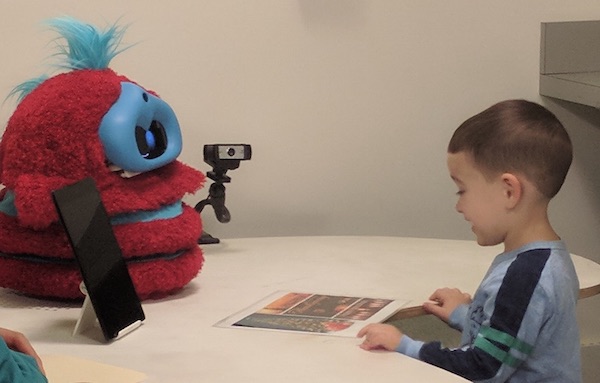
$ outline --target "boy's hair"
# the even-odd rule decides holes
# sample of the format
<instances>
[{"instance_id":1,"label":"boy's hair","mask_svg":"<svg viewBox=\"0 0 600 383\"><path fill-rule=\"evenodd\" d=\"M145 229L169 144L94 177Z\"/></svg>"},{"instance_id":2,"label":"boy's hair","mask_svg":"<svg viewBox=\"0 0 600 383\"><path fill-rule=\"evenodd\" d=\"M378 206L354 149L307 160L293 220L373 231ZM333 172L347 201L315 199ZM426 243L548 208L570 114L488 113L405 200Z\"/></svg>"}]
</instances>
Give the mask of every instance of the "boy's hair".
<instances>
[{"instance_id":1,"label":"boy's hair","mask_svg":"<svg viewBox=\"0 0 600 383\"><path fill-rule=\"evenodd\" d=\"M507 172L521 173L536 186L539 192L549 199L555 196L561 188L572 161L572 145L568 134L556 116L541 105L525 100L507 100L496 104L463 122L453 134L448 147L448 153L464 152L471 155L476 167L487 177Z\"/></svg>"}]
</instances>

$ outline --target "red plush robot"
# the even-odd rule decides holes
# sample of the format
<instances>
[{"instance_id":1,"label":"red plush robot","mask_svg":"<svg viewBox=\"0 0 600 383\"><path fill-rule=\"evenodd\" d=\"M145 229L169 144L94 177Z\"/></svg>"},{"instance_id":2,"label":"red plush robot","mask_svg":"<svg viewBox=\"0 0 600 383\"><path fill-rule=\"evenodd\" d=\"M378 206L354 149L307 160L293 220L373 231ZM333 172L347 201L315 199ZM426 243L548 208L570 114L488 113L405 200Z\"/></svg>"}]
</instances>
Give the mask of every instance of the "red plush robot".
<instances>
[{"instance_id":1,"label":"red plush robot","mask_svg":"<svg viewBox=\"0 0 600 383\"><path fill-rule=\"evenodd\" d=\"M81 277L66 235L60 223L52 199L52 191L90 176L94 179L113 224L113 228L140 299L160 297L179 290L197 275L203 265L203 256L196 243L202 231L199 214L191 207L182 202L183 195L199 190L205 180L202 173L176 160L181 151L182 141L179 126L173 110L153 92L108 68L109 61L116 55L124 30L115 25L103 31L68 17L50 20L50 26L60 34L68 44L59 46L60 52L67 60L61 65L69 71L47 78L38 78L17 87L14 93L20 95L18 106L9 120L0 144L0 182L5 186L0 192L0 286L36 296L69 299L83 298L79 288Z\"/></svg>"}]
</instances>

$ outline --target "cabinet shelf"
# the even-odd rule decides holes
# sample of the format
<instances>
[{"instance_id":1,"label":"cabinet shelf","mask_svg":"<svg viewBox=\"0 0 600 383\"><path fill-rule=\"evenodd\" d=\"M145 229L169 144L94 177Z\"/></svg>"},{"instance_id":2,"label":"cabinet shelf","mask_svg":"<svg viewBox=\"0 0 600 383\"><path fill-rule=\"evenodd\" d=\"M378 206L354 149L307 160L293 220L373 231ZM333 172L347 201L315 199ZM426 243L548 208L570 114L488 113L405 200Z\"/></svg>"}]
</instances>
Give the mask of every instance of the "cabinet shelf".
<instances>
[{"instance_id":1,"label":"cabinet shelf","mask_svg":"<svg viewBox=\"0 0 600 383\"><path fill-rule=\"evenodd\" d=\"M576 21L572 22L558 22L542 23L541 32L541 45L539 91L541 95L560 99L600 109L600 21Z\"/></svg>"}]
</instances>

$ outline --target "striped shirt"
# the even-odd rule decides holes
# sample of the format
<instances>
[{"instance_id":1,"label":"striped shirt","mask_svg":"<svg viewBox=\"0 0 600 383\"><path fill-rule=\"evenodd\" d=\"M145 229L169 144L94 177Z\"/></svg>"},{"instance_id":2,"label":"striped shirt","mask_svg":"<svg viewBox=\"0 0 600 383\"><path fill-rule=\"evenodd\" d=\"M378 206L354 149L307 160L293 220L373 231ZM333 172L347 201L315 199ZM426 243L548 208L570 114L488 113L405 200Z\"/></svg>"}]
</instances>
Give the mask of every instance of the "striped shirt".
<instances>
[{"instance_id":1,"label":"striped shirt","mask_svg":"<svg viewBox=\"0 0 600 383\"><path fill-rule=\"evenodd\" d=\"M439 342L424 343L404 336L397 351L445 369L472 381L489 383L504 382L542 382L581 383L580 342L575 310L579 289L579 284L570 255L562 241L530 243L514 251L503 253L496 257L474 296L471 304L458 307L451 315L450 325L462 331L461 347L454 349L443 348Z\"/></svg>"}]
</instances>

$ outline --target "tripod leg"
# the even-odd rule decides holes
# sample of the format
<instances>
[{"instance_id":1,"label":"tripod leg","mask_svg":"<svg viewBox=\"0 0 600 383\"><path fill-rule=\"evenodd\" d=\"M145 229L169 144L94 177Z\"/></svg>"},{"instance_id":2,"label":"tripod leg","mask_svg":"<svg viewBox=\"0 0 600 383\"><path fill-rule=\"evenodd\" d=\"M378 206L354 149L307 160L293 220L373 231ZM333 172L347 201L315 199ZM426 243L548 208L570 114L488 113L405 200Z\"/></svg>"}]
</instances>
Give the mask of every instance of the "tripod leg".
<instances>
[{"instance_id":1,"label":"tripod leg","mask_svg":"<svg viewBox=\"0 0 600 383\"><path fill-rule=\"evenodd\" d=\"M201 236L198 240L198 243L201 244L216 244L220 243L220 240L219 239L212 236L204 231L202 231Z\"/></svg>"}]
</instances>

